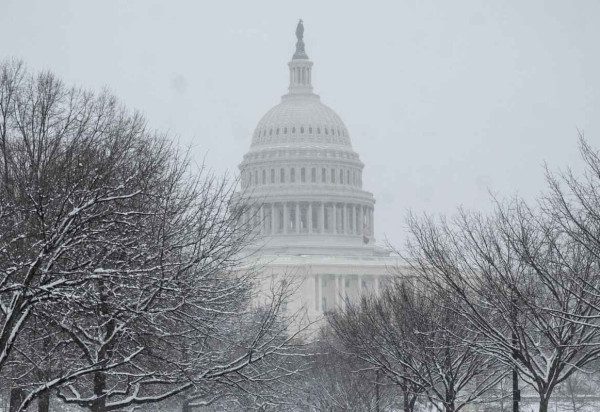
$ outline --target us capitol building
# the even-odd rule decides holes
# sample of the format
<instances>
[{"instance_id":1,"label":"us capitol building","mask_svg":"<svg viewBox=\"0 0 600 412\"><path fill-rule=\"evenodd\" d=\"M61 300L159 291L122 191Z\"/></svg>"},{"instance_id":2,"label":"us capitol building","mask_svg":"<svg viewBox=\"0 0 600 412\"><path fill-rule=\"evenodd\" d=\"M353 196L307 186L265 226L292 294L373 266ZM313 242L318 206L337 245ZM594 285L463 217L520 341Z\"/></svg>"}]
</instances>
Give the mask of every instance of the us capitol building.
<instances>
[{"instance_id":1,"label":"us capitol building","mask_svg":"<svg viewBox=\"0 0 600 412\"><path fill-rule=\"evenodd\" d=\"M269 277L293 276L302 282L292 302L288 303L288 310L296 310L303 306L310 318L314 319L343 302L345 296L355 297L366 291L377 291L398 262L386 249L376 246L374 236L374 211L375 199L371 193L363 189L362 178L364 165L352 147L349 132L336 112L321 102L319 95L313 93L312 78L313 63L306 53L303 38L304 29L301 19L296 30L296 50L289 64L289 87L281 102L269 110L258 123L253 135L250 149L239 166L241 187L240 194L250 207L247 219L255 219L260 234L255 255Z\"/></svg>"}]
</instances>

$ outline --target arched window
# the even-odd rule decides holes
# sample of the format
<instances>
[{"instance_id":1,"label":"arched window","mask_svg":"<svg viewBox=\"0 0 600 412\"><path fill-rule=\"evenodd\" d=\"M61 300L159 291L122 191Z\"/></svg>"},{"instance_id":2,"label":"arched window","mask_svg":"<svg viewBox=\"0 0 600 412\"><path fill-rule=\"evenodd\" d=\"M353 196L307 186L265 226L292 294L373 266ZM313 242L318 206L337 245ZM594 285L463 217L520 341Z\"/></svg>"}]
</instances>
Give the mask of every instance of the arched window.
<instances>
[{"instance_id":1,"label":"arched window","mask_svg":"<svg viewBox=\"0 0 600 412\"><path fill-rule=\"evenodd\" d=\"M326 182L326 168L322 168L321 178L321 182L324 183Z\"/></svg>"},{"instance_id":2,"label":"arched window","mask_svg":"<svg viewBox=\"0 0 600 412\"><path fill-rule=\"evenodd\" d=\"M275 183L275 170L273 169L271 169L271 173L269 174L271 174L270 183L273 184Z\"/></svg>"},{"instance_id":3,"label":"arched window","mask_svg":"<svg viewBox=\"0 0 600 412\"><path fill-rule=\"evenodd\" d=\"M301 170L301 183L305 183L306 181L306 172L304 167L302 167Z\"/></svg>"},{"instance_id":4,"label":"arched window","mask_svg":"<svg viewBox=\"0 0 600 412\"><path fill-rule=\"evenodd\" d=\"M336 183L336 180L335 169L331 169L331 182L332 184Z\"/></svg>"},{"instance_id":5,"label":"arched window","mask_svg":"<svg viewBox=\"0 0 600 412\"><path fill-rule=\"evenodd\" d=\"M339 182L340 184L344 184L344 173L342 169L340 169L339 174L339 178L340 176Z\"/></svg>"},{"instance_id":6,"label":"arched window","mask_svg":"<svg viewBox=\"0 0 600 412\"><path fill-rule=\"evenodd\" d=\"M262 184L265 185L266 183L266 170L263 169L262 172Z\"/></svg>"},{"instance_id":7,"label":"arched window","mask_svg":"<svg viewBox=\"0 0 600 412\"><path fill-rule=\"evenodd\" d=\"M346 170L346 184L351 184L350 177L350 171L348 170Z\"/></svg>"},{"instance_id":8,"label":"arched window","mask_svg":"<svg viewBox=\"0 0 600 412\"><path fill-rule=\"evenodd\" d=\"M285 183L285 169L283 168L281 168L280 173L280 183Z\"/></svg>"},{"instance_id":9,"label":"arched window","mask_svg":"<svg viewBox=\"0 0 600 412\"><path fill-rule=\"evenodd\" d=\"M290 182L293 183L295 182L295 168L291 168L290 171Z\"/></svg>"},{"instance_id":10,"label":"arched window","mask_svg":"<svg viewBox=\"0 0 600 412\"><path fill-rule=\"evenodd\" d=\"M316 183L316 168L313 167L311 170L311 181L312 183Z\"/></svg>"}]
</instances>

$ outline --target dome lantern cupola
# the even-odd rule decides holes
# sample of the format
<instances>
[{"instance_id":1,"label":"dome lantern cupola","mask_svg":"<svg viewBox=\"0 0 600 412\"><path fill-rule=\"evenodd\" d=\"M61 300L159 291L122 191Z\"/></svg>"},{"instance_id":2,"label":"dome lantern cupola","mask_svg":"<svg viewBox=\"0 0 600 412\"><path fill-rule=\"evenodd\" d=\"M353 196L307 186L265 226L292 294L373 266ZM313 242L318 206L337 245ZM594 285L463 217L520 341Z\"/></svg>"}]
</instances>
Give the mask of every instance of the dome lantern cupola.
<instances>
[{"instance_id":1,"label":"dome lantern cupola","mask_svg":"<svg viewBox=\"0 0 600 412\"><path fill-rule=\"evenodd\" d=\"M290 72L290 77L289 94L311 94L312 90L311 75L313 63L309 59L306 53L303 38L304 28L302 20L299 20L296 30L296 34L297 40L296 45L296 49L291 61L288 64Z\"/></svg>"}]
</instances>

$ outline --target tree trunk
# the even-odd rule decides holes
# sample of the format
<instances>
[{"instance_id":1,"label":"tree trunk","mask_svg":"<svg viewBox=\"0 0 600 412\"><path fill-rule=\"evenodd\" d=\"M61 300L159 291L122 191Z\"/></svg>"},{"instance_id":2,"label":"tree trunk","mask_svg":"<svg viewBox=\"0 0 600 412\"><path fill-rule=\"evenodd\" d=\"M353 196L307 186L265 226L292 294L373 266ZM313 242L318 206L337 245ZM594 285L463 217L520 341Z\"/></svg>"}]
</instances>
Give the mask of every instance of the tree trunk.
<instances>
[{"instance_id":1,"label":"tree trunk","mask_svg":"<svg viewBox=\"0 0 600 412\"><path fill-rule=\"evenodd\" d=\"M12 388L10 392L10 399L9 412L17 412L23 401L25 397L25 393L23 389L19 387L15 388Z\"/></svg>"},{"instance_id":2,"label":"tree trunk","mask_svg":"<svg viewBox=\"0 0 600 412\"><path fill-rule=\"evenodd\" d=\"M380 411L380 396L379 377L380 372L378 368L376 371L376 375L375 380L376 380L375 389L375 411L378 412Z\"/></svg>"},{"instance_id":3,"label":"tree trunk","mask_svg":"<svg viewBox=\"0 0 600 412\"><path fill-rule=\"evenodd\" d=\"M411 394L410 392L406 391L404 391L403 396L403 406L404 412L413 412L416 401L416 396L412 395Z\"/></svg>"},{"instance_id":4,"label":"tree trunk","mask_svg":"<svg viewBox=\"0 0 600 412\"><path fill-rule=\"evenodd\" d=\"M445 404L445 412L455 412L456 409L455 402L454 400L450 401L447 401Z\"/></svg>"},{"instance_id":5,"label":"tree trunk","mask_svg":"<svg viewBox=\"0 0 600 412\"><path fill-rule=\"evenodd\" d=\"M539 408L539 412L548 412L549 402L549 396L547 397L541 397L540 400Z\"/></svg>"},{"instance_id":6,"label":"tree trunk","mask_svg":"<svg viewBox=\"0 0 600 412\"><path fill-rule=\"evenodd\" d=\"M49 412L50 410L49 405L50 407L50 392L48 391L44 391L40 393L38 400L38 412Z\"/></svg>"},{"instance_id":7,"label":"tree trunk","mask_svg":"<svg viewBox=\"0 0 600 412\"><path fill-rule=\"evenodd\" d=\"M182 412L192 412L192 408L189 401L184 401L182 408Z\"/></svg>"},{"instance_id":8,"label":"tree trunk","mask_svg":"<svg viewBox=\"0 0 600 412\"><path fill-rule=\"evenodd\" d=\"M92 404L90 408L91 412L105 412L106 408L106 399L105 395L106 385L106 377L104 372L100 371L94 373L94 395L95 399Z\"/></svg>"}]
</instances>

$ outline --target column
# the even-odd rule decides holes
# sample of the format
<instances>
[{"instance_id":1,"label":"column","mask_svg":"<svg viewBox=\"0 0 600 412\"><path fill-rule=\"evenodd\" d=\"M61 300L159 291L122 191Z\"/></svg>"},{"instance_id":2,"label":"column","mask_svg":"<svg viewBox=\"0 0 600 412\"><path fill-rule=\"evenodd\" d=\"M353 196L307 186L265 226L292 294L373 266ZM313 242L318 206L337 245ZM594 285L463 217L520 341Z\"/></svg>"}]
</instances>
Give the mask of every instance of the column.
<instances>
[{"instance_id":1,"label":"column","mask_svg":"<svg viewBox=\"0 0 600 412\"><path fill-rule=\"evenodd\" d=\"M300 202L296 202L295 205L295 229L296 233L300 233L301 232L300 225Z\"/></svg>"},{"instance_id":2,"label":"column","mask_svg":"<svg viewBox=\"0 0 600 412\"><path fill-rule=\"evenodd\" d=\"M320 311L321 307L321 285L320 276L317 274L314 275L315 289L315 305L314 307L316 311Z\"/></svg>"},{"instance_id":3,"label":"column","mask_svg":"<svg viewBox=\"0 0 600 412\"><path fill-rule=\"evenodd\" d=\"M269 210L271 211L271 216L270 214L269 218L271 225L267 234L274 234L275 232L275 203L271 203L269 206Z\"/></svg>"},{"instance_id":4,"label":"column","mask_svg":"<svg viewBox=\"0 0 600 412\"><path fill-rule=\"evenodd\" d=\"M325 231L325 206L324 202L321 202L320 207L320 219L319 217L320 233L322 233L322 235Z\"/></svg>"},{"instance_id":5,"label":"column","mask_svg":"<svg viewBox=\"0 0 600 412\"><path fill-rule=\"evenodd\" d=\"M312 202L309 202L307 208L307 217L308 233L312 233L313 226L312 217Z\"/></svg>"},{"instance_id":6,"label":"column","mask_svg":"<svg viewBox=\"0 0 600 412\"><path fill-rule=\"evenodd\" d=\"M337 208L336 203L332 203L332 233L335 234L337 233Z\"/></svg>"},{"instance_id":7,"label":"column","mask_svg":"<svg viewBox=\"0 0 600 412\"><path fill-rule=\"evenodd\" d=\"M340 293L338 282L338 275L333 275L334 287L334 298L333 300L334 306L336 309L338 305L338 301Z\"/></svg>"},{"instance_id":8,"label":"column","mask_svg":"<svg viewBox=\"0 0 600 412\"><path fill-rule=\"evenodd\" d=\"M286 202L283 202L283 233L286 234L288 233L289 216L288 215L288 206Z\"/></svg>"},{"instance_id":9,"label":"column","mask_svg":"<svg viewBox=\"0 0 600 412\"><path fill-rule=\"evenodd\" d=\"M362 205L358 205L359 210L358 211L359 224L357 228L358 232L359 235L363 234L364 227L363 220L363 209Z\"/></svg>"}]
</instances>

